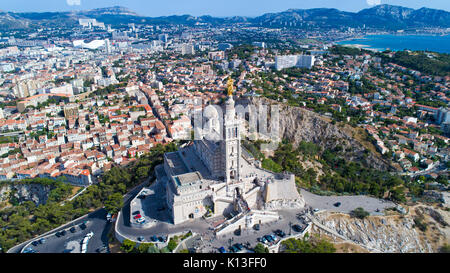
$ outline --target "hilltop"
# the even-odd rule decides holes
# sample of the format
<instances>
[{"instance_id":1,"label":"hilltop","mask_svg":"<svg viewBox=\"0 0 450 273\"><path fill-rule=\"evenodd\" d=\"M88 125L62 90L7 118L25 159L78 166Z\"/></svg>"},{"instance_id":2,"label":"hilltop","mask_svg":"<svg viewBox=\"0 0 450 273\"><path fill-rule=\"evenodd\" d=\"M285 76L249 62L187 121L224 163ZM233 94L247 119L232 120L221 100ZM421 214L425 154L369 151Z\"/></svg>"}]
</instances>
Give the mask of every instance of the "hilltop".
<instances>
[{"instance_id":1,"label":"hilltop","mask_svg":"<svg viewBox=\"0 0 450 273\"><path fill-rule=\"evenodd\" d=\"M108 24L117 25L131 23L162 24L173 24L194 25L198 23L202 23L214 25L240 23L257 26L271 27L310 28L362 27L389 30L408 28L435 27L450 28L450 13L446 11L426 8L415 9L383 4L356 12L349 12L326 8L304 9L290 9L283 12L269 13L256 17L233 16L222 18L206 15L202 16L180 15L149 17L141 15L125 7L118 6L82 11L50 12L24 12L20 13L8 12L0 12L0 29L21 29L48 24L57 25L75 25L79 18L93 18Z\"/></svg>"}]
</instances>

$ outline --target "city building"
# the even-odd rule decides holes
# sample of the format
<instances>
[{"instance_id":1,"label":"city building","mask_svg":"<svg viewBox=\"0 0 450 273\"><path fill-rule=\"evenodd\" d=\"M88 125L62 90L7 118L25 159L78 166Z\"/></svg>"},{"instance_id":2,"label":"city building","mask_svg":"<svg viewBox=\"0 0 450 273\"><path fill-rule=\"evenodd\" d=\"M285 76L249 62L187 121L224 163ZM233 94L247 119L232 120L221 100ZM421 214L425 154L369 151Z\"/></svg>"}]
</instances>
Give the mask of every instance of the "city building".
<instances>
[{"instance_id":1,"label":"city building","mask_svg":"<svg viewBox=\"0 0 450 273\"><path fill-rule=\"evenodd\" d=\"M311 55L286 55L284 56L276 56L275 61L275 67L277 70L281 70L287 68L295 67L302 68L306 68L310 69L314 66L315 60L315 56Z\"/></svg>"},{"instance_id":2,"label":"city building","mask_svg":"<svg viewBox=\"0 0 450 273\"><path fill-rule=\"evenodd\" d=\"M236 212L236 221L241 228L250 227L257 221L264 221L257 212L285 208L300 208L304 206L304 201L296 189L294 175L288 173L276 174L265 170L244 158L241 143L241 122L236 118L235 105L232 94L232 81L228 82L228 98L225 103L222 129L214 121L206 121L211 124L205 132L201 132L201 139L195 140L185 147L175 152L165 154L163 166L158 167L161 174L158 181L166 185L166 199L173 223L177 224L204 216L208 211L215 215L222 215Z\"/></svg>"}]
</instances>

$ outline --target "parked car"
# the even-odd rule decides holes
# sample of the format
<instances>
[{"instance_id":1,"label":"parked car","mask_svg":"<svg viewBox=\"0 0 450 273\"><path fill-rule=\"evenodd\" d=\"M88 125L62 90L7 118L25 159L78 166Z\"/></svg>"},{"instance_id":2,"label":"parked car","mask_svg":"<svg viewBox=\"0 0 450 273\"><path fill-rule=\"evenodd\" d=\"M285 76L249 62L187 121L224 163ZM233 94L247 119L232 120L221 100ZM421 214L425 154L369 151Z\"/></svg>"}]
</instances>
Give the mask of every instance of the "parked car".
<instances>
[{"instance_id":1,"label":"parked car","mask_svg":"<svg viewBox=\"0 0 450 273\"><path fill-rule=\"evenodd\" d=\"M133 215L137 215L141 213L139 212L141 211L137 210L133 212Z\"/></svg>"},{"instance_id":2,"label":"parked car","mask_svg":"<svg viewBox=\"0 0 450 273\"><path fill-rule=\"evenodd\" d=\"M36 246L40 243L37 241L33 241L32 244L34 246Z\"/></svg>"},{"instance_id":3,"label":"parked car","mask_svg":"<svg viewBox=\"0 0 450 273\"><path fill-rule=\"evenodd\" d=\"M104 245L97 249L96 248L96 252L101 253L106 253L110 252L108 251L108 247L105 243Z\"/></svg>"},{"instance_id":4,"label":"parked car","mask_svg":"<svg viewBox=\"0 0 450 273\"><path fill-rule=\"evenodd\" d=\"M297 232L301 232L302 230L302 228L298 225L294 225L293 224L292 229Z\"/></svg>"},{"instance_id":5,"label":"parked car","mask_svg":"<svg viewBox=\"0 0 450 273\"><path fill-rule=\"evenodd\" d=\"M260 225L258 224L256 224L252 227L256 230L259 231L260 229Z\"/></svg>"},{"instance_id":6,"label":"parked car","mask_svg":"<svg viewBox=\"0 0 450 273\"><path fill-rule=\"evenodd\" d=\"M237 242L234 246L240 251L244 249L244 246L242 244L238 243Z\"/></svg>"},{"instance_id":7,"label":"parked car","mask_svg":"<svg viewBox=\"0 0 450 273\"><path fill-rule=\"evenodd\" d=\"M234 246L229 247L231 253L235 253L239 251L239 249L233 245Z\"/></svg>"},{"instance_id":8,"label":"parked car","mask_svg":"<svg viewBox=\"0 0 450 273\"><path fill-rule=\"evenodd\" d=\"M43 244L44 242L45 244L46 240L45 238L41 238L39 241L39 243Z\"/></svg>"},{"instance_id":9,"label":"parked car","mask_svg":"<svg viewBox=\"0 0 450 273\"><path fill-rule=\"evenodd\" d=\"M265 237L261 237L257 239L259 242L263 243L267 243L268 242L266 238Z\"/></svg>"},{"instance_id":10,"label":"parked car","mask_svg":"<svg viewBox=\"0 0 450 273\"><path fill-rule=\"evenodd\" d=\"M36 253L36 250L32 249L34 248L29 247L27 248L22 252L25 253Z\"/></svg>"},{"instance_id":11,"label":"parked car","mask_svg":"<svg viewBox=\"0 0 450 273\"><path fill-rule=\"evenodd\" d=\"M145 218L142 217L136 220L138 221L136 222L140 223L144 223L145 222Z\"/></svg>"},{"instance_id":12,"label":"parked car","mask_svg":"<svg viewBox=\"0 0 450 273\"><path fill-rule=\"evenodd\" d=\"M140 236L136 239L139 239L137 240L141 242L145 240L146 239L142 236Z\"/></svg>"},{"instance_id":13,"label":"parked car","mask_svg":"<svg viewBox=\"0 0 450 273\"><path fill-rule=\"evenodd\" d=\"M281 231L283 230L277 229L279 230L275 230L275 234L281 237L285 237L286 236L285 232Z\"/></svg>"},{"instance_id":14,"label":"parked car","mask_svg":"<svg viewBox=\"0 0 450 273\"><path fill-rule=\"evenodd\" d=\"M153 235L150 239L152 240L150 241L157 242L158 240L157 236Z\"/></svg>"},{"instance_id":15,"label":"parked car","mask_svg":"<svg viewBox=\"0 0 450 273\"><path fill-rule=\"evenodd\" d=\"M71 227L73 228L70 228L70 232L75 233L76 232L76 228L75 227Z\"/></svg>"},{"instance_id":16,"label":"parked car","mask_svg":"<svg viewBox=\"0 0 450 273\"><path fill-rule=\"evenodd\" d=\"M274 241L272 237L269 235L265 235L264 238L269 242L273 242Z\"/></svg>"},{"instance_id":17,"label":"parked car","mask_svg":"<svg viewBox=\"0 0 450 273\"><path fill-rule=\"evenodd\" d=\"M223 247L221 247L218 249L220 253L227 253L226 249L222 246Z\"/></svg>"},{"instance_id":18,"label":"parked car","mask_svg":"<svg viewBox=\"0 0 450 273\"><path fill-rule=\"evenodd\" d=\"M67 232L65 231L67 230L63 230L60 232L61 236L65 236Z\"/></svg>"},{"instance_id":19,"label":"parked car","mask_svg":"<svg viewBox=\"0 0 450 273\"><path fill-rule=\"evenodd\" d=\"M339 207L341 204L341 202L338 202L334 203L334 205L335 207Z\"/></svg>"},{"instance_id":20,"label":"parked car","mask_svg":"<svg viewBox=\"0 0 450 273\"><path fill-rule=\"evenodd\" d=\"M78 226L83 230L86 229L87 226L86 225L87 221L84 222Z\"/></svg>"},{"instance_id":21,"label":"parked car","mask_svg":"<svg viewBox=\"0 0 450 273\"><path fill-rule=\"evenodd\" d=\"M133 217L134 219L138 219L142 217L140 214L138 214Z\"/></svg>"}]
</instances>

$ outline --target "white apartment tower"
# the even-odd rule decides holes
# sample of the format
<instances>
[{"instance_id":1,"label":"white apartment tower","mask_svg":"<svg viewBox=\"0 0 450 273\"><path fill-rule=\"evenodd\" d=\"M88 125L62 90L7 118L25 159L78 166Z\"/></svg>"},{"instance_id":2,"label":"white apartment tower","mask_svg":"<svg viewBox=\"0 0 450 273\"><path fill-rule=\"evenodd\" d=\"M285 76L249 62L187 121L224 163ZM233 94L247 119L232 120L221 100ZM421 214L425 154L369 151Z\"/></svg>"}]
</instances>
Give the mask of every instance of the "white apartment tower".
<instances>
[{"instance_id":1,"label":"white apartment tower","mask_svg":"<svg viewBox=\"0 0 450 273\"><path fill-rule=\"evenodd\" d=\"M105 39L105 48L106 54L110 54L112 53L111 46L109 39Z\"/></svg>"}]
</instances>

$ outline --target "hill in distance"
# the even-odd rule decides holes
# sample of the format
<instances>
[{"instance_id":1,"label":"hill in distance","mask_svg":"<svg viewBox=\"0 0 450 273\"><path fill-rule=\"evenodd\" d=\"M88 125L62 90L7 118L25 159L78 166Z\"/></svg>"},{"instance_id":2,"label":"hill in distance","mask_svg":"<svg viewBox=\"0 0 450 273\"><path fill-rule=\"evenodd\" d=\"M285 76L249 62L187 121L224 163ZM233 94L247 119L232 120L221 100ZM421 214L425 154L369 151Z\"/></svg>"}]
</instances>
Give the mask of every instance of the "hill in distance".
<instances>
[{"instance_id":1,"label":"hill in distance","mask_svg":"<svg viewBox=\"0 0 450 273\"><path fill-rule=\"evenodd\" d=\"M238 16L220 18L207 15L198 17L189 15L178 15L155 17L142 16L127 8L118 6L83 11L61 12L27 12L17 13L0 11L0 29L22 29L34 26L67 26L76 25L79 18L94 18L101 22L114 25L133 23L160 24L174 24L193 25L197 23L205 23L215 25L238 23L244 23L257 26L274 27L284 27L303 28L307 27L320 28L359 27L365 26L372 28L391 30L409 28L432 27L450 28L450 12L435 9L423 8L415 10L410 8L383 4L354 13L327 8L305 9L290 9L286 11L277 13L268 13L254 18Z\"/></svg>"}]
</instances>

